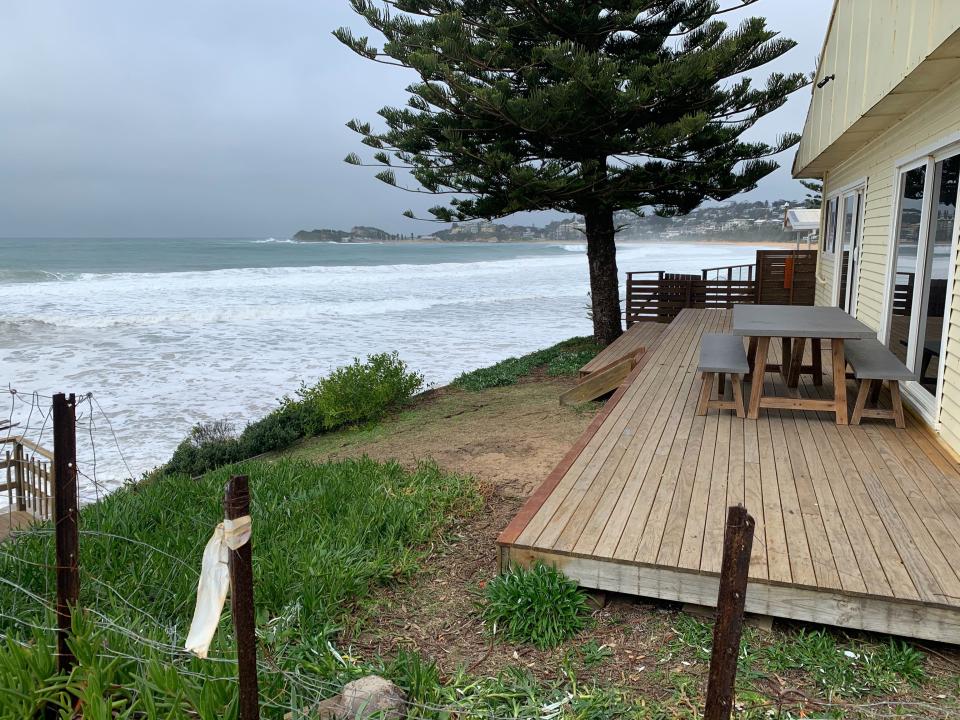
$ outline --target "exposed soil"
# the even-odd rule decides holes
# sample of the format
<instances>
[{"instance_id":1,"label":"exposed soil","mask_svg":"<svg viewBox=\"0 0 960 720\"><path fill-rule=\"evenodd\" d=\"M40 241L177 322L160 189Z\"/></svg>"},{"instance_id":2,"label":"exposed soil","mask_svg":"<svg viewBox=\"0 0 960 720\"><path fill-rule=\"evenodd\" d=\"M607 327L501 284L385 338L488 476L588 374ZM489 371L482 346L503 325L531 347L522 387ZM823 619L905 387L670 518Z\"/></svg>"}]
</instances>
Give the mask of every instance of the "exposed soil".
<instances>
[{"instance_id":1,"label":"exposed soil","mask_svg":"<svg viewBox=\"0 0 960 720\"><path fill-rule=\"evenodd\" d=\"M374 428L320 437L303 443L291 454L312 459L332 459L365 454L380 460L394 459L412 466L422 460L432 460L445 470L475 476L489 495L497 495L504 500L525 498L536 488L589 424L600 404L592 404L575 409L559 406L558 396L573 384L573 380L533 378L518 385L475 392L444 388L430 392L421 397L412 409Z\"/></svg>"}]
</instances>

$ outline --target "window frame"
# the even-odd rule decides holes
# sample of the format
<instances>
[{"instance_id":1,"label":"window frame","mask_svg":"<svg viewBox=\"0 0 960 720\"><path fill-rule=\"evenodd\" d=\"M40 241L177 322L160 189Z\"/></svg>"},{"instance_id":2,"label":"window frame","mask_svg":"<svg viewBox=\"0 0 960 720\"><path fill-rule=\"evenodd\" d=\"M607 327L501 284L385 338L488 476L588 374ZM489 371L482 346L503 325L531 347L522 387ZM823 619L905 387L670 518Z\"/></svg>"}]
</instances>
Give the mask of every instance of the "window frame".
<instances>
[{"instance_id":1,"label":"window frame","mask_svg":"<svg viewBox=\"0 0 960 720\"><path fill-rule=\"evenodd\" d=\"M924 196L919 229L917 268L923 267L925 284L928 271L929 231L937 163L960 153L960 143L953 134L941 142L926 146L921 152L896 160L893 169L896 191L892 205L888 237L888 252L885 285L879 339L885 345L889 342L893 312L892 292L896 279L896 264L898 249L901 203L906 174L916 168L925 167ZM934 395L914 381L901 383L902 393L926 423L936 431L940 430L943 394L943 377L946 367L947 352L941 352L938 362L937 387ZM947 280L945 308L940 348L946 348L949 338L957 264L958 245L960 241L960 216L954 220ZM913 349L914 365L920 354L916 346L919 335L919 322L911 324L908 347ZM927 314L923 305L925 292L914 293L911 317L921 317L918 313ZM956 204L960 205L960 190Z\"/></svg>"}]
</instances>

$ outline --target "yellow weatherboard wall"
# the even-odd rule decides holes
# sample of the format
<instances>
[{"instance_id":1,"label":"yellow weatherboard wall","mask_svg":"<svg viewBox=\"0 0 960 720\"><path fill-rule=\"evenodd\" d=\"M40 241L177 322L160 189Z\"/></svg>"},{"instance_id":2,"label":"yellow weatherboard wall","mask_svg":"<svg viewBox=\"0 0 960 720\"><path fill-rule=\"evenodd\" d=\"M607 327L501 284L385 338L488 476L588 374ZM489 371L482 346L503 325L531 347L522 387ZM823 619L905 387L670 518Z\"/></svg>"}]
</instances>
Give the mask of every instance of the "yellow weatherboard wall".
<instances>
[{"instance_id":1,"label":"yellow weatherboard wall","mask_svg":"<svg viewBox=\"0 0 960 720\"><path fill-rule=\"evenodd\" d=\"M960 0L837 0L817 75L817 83L833 73L837 76L819 89L814 87L803 136L794 164L794 176L824 178L824 201L839 190L865 179L865 192L861 234L862 252L854 314L880 333L889 281L888 273L898 191L898 163L960 139ZM952 448L960 453L960 283L953 285L938 431ZM835 255L820 253L816 302L825 305L833 303ZM825 211L821 219L821 238L826 220Z\"/></svg>"},{"instance_id":2,"label":"yellow weatherboard wall","mask_svg":"<svg viewBox=\"0 0 960 720\"><path fill-rule=\"evenodd\" d=\"M960 3L956 0L837 0L811 91L811 99L801 141L794 164L794 173L803 176L819 176L906 115L956 76L956 32L960 25Z\"/></svg>"}]
</instances>

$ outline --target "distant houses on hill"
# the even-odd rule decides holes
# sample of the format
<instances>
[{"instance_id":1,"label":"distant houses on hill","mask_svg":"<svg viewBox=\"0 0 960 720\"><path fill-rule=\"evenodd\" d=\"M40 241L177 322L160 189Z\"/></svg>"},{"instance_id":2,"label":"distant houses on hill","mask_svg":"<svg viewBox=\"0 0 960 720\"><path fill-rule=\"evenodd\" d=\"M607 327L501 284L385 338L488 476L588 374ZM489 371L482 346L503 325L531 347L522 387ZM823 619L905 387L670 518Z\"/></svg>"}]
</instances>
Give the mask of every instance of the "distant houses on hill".
<instances>
[{"instance_id":1,"label":"distant houses on hill","mask_svg":"<svg viewBox=\"0 0 960 720\"><path fill-rule=\"evenodd\" d=\"M618 238L629 240L740 240L775 241L786 239L783 227L785 211L791 207L803 206L800 202L778 201L733 202L714 207L700 208L685 216L665 217L650 215L640 217L630 212L617 213L617 221L621 228ZM460 242L511 242L534 241L584 242L584 224L581 218L573 216L542 226L509 225L482 220L454 223L449 227L425 236L404 235L391 233L375 227L357 226L348 231L328 229L302 230L293 235L294 240L308 242L387 242L405 240Z\"/></svg>"}]
</instances>

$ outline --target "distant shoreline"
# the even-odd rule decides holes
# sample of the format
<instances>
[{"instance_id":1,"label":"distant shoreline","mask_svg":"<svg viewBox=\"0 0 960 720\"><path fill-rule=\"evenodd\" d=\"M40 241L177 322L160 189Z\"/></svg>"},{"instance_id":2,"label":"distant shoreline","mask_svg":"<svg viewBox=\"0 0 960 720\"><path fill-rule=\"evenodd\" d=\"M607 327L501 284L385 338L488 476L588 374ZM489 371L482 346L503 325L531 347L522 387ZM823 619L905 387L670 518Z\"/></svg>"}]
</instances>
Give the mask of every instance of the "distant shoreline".
<instances>
[{"instance_id":1,"label":"distant shoreline","mask_svg":"<svg viewBox=\"0 0 960 720\"><path fill-rule=\"evenodd\" d=\"M434 244L455 245L506 245L510 244L540 246L575 245L586 245L586 239L550 240L543 239L529 240L500 240L492 239L450 240L439 238L427 238L423 237L392 240L375 240L339 241L329 240L325 241L299 240L293 241L302 244L324 244L353 245L375 244L390 245L430 245ZM782 240L732 239L697 239L683 240L671 238L662 240L648 239L617 239L616 245L660 245L664 244L677 245L731 245L760 247L764 246L792 248L798 244L794 241ZM806 248L806 243L800 242L801 249Z\"/></svg>"}]
</instances>

